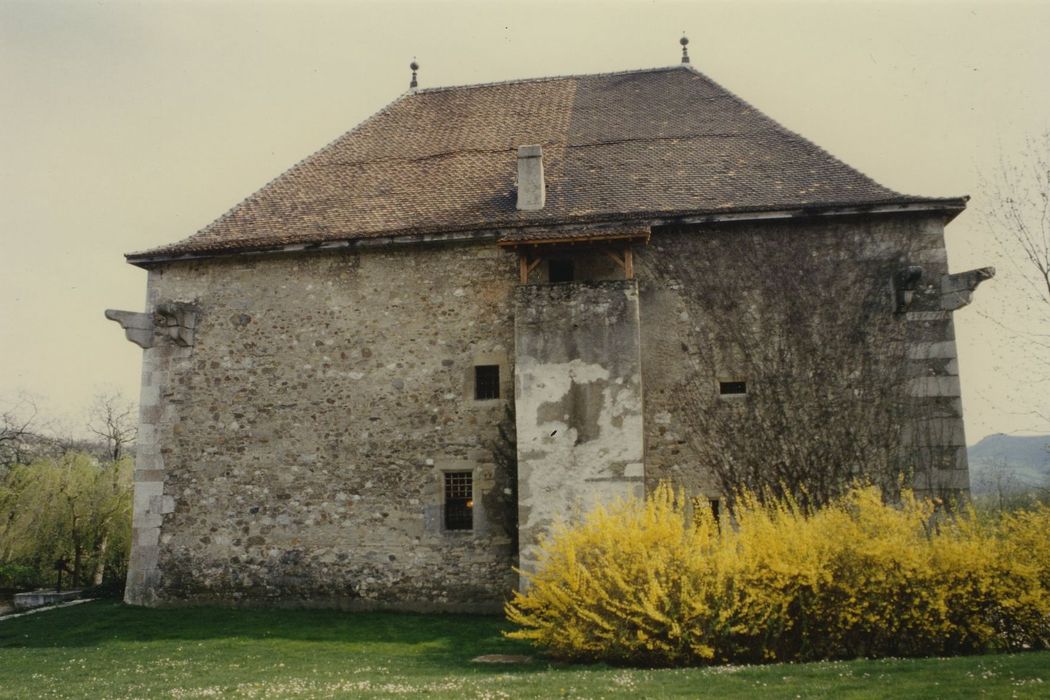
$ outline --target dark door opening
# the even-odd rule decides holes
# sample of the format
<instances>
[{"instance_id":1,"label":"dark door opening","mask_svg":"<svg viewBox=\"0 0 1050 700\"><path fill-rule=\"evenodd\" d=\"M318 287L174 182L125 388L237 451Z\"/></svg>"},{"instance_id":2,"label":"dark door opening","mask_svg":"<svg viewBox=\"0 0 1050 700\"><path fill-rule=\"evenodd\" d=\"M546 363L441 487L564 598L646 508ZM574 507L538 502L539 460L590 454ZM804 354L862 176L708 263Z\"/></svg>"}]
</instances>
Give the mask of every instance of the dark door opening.
<instances>
[{"instance_id":1,"label":"dark door opening","mask_svg":"<svg viewBox=\"0 0 1050 700\"><path fill-rule=\"evenodd\" d=\"M568 259L552 259L548 261L549 283L573 282L575 277L573 261Z\"/></svg>"}]
</instances>

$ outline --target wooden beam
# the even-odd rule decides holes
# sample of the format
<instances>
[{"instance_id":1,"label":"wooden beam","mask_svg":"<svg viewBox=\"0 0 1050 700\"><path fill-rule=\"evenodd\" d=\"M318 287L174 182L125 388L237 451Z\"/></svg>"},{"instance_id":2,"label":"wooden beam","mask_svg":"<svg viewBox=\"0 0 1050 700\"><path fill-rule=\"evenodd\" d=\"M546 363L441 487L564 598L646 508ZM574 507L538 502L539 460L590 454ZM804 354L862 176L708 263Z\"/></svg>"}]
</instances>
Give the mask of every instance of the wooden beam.
<instances>
[{"instance_id":1,"label":"wooden beam","mask_svg":"<svg viewBox=\"0 0 1050 700\"><path fill-rule=\"evenodd\" d=\"M650 235L649 230L626 234L621 233L602 235L587 235L524 239L502 239L497 242L499 246L508 247L589 244L598 242L611 243L629 240L639 240L644 243L648 242Z\"/></svg>"},{"instance_id":2,"label":"wooden beam","mask_svg":"<svg viewBox=\"0 0 1050 700\"><path fill-rule=\"evenodd\" d=\"M606 248L602 248L603 252L607 255L622 268L625 268L625 260L623 259L612 250Z\"/></svg>"},{"instance_id":3,"label":"wooden beam","mask_svg":"<svg viewBox=\"0 0 1050 700\"><path fill-rule=\"evenodd\" d=\"M624 247L624 261L625 279L634 279L633 256L633 252L629 244Z\"/></svg>"},{"instance_id":4,"label":"wooden beam","mask_svg":"<svg viewBox=\"0 0 1050 700\"><path fill-rule=\"evenodd\" d=\"M530 262L526 252L519 252L519 266L520 284L527 284L530 274L542 261L542 256L539 256Z\"/></svg>"}]
</instances>

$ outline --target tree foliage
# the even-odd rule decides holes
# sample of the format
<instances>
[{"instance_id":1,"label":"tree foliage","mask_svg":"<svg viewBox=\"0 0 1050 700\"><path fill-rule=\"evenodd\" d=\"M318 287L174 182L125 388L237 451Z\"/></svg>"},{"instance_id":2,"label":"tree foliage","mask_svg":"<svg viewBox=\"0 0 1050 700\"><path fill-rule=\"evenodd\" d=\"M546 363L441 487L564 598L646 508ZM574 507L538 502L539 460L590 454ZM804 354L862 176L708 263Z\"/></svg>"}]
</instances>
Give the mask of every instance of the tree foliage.
<instances>
[{"instance_id":1,"label":"tree foliage","mask_svg":"<svg viewBox=\"0 0 1050 700\"><path fill-rule=\"evenodd\" d=\"M0 483L0 563L31 567L37 573L38 583L50 582L53 578L55 561L65 559L71 571L71 585L102 584L105 578L121 579L125 572L130 543L132 465L128 458L103 463L86 454L70 452L57 459L41 459L26 465L15 465Z\"/></svg>"}]
</instances>

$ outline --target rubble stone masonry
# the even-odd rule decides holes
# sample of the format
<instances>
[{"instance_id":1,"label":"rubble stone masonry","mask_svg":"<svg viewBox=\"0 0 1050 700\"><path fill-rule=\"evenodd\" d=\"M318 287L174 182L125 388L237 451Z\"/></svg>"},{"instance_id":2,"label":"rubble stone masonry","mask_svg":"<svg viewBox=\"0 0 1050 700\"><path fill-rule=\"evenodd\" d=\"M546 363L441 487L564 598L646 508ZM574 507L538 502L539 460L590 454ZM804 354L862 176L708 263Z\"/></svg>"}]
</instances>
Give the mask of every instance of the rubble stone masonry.
<instances>
[{"instance_id":1,"label":"rubble stone masonry","mask_svg":"<svg viewBox=\"0 0 1050 700\"><path fill-rule=\"evenodd\" d=\"M149 605L228 604L496 612L517 583L512 533L519 504L524 525L523 553L542 536L541 528L595 495L636 493L664 478L706 497L719 497L718 483L691 450L684 410L702 410L718 399L713 381L710 396L684 409L679 390L700 354L719 352L689 338L711 303L689 290L689 262L731 247L733 231L756 232L775 240L796 235L851 237L863 241L863 257L923 267L921 273L886 281L885 292L901 298L899 322L906 325L910 399L931 407L923 424L908 427L908 439L940 460L921 487L965 490L968 482L951 311L967 301L980 276L947 275L941 218L886 215L833 221L736 224L736 229L699 226L654 230L649 246L635 246L637 280L610 280L606 269L593 282L519 289L517 257L491 242L235 256L157 264L150 269L147 314L110 312L144 350L128 603ZM474 485L472 530L445 530L443 515L444 473L470 471ZM515 398L515 352L521 355L517 386L521 504L512 501L514 476L498 465L493 446ZM500 398L475 400L474 365L500 367ZM730 247L708 246L717 237Z\"/></svg>"},{"instance_id":2,"label":"rubble stone masonry","mask_svg":"<svg viewBox=\"0 0 1050 700\"><path fill-rule=\"evenodd\" d=\"M194 345L185 348L161 341L145 350L134 518L134 548L126 600L147 605L207 602L369 608L396 602L404 609L496 610L515 582L503 503L506 475L497 475L491 447L507 399L474 401L473 364L500 364L502 397L512 396L512 293L517 279L513 256L492 246L226 259L168 264L150 272L149 302L178 301L196 304L199 313ZM441 514L444 470L471 470L475 486L474 529L445 532Z\"/></svg>"}]
</instances>

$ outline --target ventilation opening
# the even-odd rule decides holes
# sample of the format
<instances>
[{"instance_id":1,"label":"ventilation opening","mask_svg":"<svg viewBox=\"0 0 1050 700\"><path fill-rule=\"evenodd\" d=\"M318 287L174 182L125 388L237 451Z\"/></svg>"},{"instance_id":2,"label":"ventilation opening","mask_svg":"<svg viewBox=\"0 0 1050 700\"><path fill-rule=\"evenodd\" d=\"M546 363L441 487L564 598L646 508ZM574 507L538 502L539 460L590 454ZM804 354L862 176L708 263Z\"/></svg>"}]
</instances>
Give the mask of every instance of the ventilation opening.
<instances>
[{"instance_id":1,"label":"ventilation opening","mask_svg":"<svg viewBox=\"0 0 1050 700\"><path fill-rule=\"evenodd\" d=\"M747 385L746 381L719 381L719 394L722 396L726 396L747 395Z\"/></svg>"},{"instance_id":2,"label":"ventilation opening","mask_svg":"<svg viewBox=\"0 0 1050 700\"><path fill-rule=\"evenodd\" d=\"M463 472L445 472L444 477L444 524L446 530L473 530L473 482L472 471Z\"/></svg>"},{"instance_id":3,"label":"ventilation opening","mask_svg":"<svg viewBox=\"0 0 1050 700\"><path fill-rule=\"evenodd\" d=\"M498 399L500 396L500 373L498 365L476 365L475 370L474 395L476 400L483 400Z\"/></svg>"},{"instance_id":4,"label":"ventilation opening","mask_svg":"<svg viewBox=\"0 0 1050 700\"><path fill-rule=\"evenodd\" d=\"M575 278L573 261L566 259L550 259L548 265L549 283L556 283L573 282Z\"/></svg>"},{"instance_id":5,"label":"ventilation opening","mask_svg":"<svg viewBox=\"0 0 1050 700\"><path fill-rule=\"evenodd\" d=\"M695 522L699 523L702 513L702 509L707 508L714 519L715 524L719 524L721 521L720 517L721 513L720 502L720 498L706 498L700 496L691 498Z\"/></svg>"}]
</instances>

